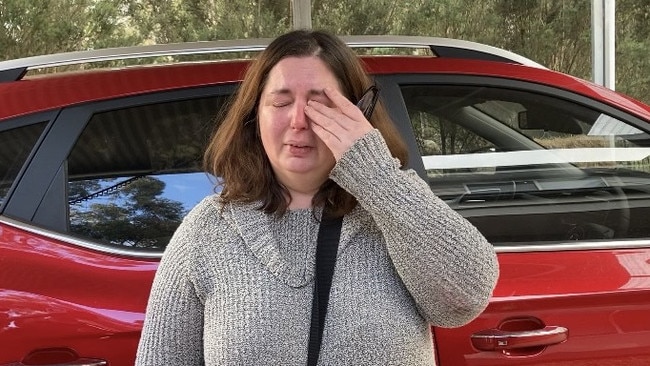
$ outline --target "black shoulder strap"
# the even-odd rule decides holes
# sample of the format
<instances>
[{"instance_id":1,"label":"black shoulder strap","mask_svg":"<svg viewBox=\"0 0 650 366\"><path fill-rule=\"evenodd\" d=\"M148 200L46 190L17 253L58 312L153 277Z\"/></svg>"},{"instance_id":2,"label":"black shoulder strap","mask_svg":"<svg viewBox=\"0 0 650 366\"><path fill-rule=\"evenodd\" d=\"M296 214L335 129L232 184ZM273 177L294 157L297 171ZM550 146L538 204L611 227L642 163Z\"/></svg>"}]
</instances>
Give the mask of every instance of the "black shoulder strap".
<instances>
[{"instance_id":1,"label":"black shoulder strap","mask_svg":"<svg viewBox=\"0 0 650 366\"><path fill-rule=\"evenodd\" d=\"M342 217L338 218L328 218L325 211L319 227L316 254L316 268L314 293L313 298L307 362L307 366L313 366L317 365L320 349L325 319L326 315L333 272L335 265L342 223Z\"/></svg>"}]
</instances>

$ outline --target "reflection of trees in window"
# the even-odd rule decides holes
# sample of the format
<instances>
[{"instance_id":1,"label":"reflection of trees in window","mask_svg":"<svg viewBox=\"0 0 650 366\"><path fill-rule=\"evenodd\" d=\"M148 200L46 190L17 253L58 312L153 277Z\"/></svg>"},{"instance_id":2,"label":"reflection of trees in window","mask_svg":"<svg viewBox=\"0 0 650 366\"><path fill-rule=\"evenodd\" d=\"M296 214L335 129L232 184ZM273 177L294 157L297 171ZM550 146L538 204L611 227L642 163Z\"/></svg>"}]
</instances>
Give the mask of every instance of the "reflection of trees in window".
<instances>
[{"instance_id":1,"label":"reflection of trees in window","mask_svg":"<svg viewBox=\"0 0 650 366\"><path fill-rule=\"evenodd\" d=\"M449 155L454 154L467 153L479 150L491 144L486 140L472 132L447 119L438 117L429 113L418 111L411 111L410 116L419 150L422 155Z\"/></svg>"},{"instance_id":2,"label":"reflection of trees in window","mask_svg":"<svg viewBox=\"0 0 650 366\"><path fill-rule=\"evenodd\" d=\"M411 121L414 131L416 140L420 153L425 156L430 155L440 155L439 136L431 127L437 119L433 116L427 113L419 111L409 111Z\"/></svg>"},{"instance_id":3,"label":"reflection of trees in window","mask_svg":"<svg viewBox=\"0 0 650 366\"><path fill-rule=\"evenodd\" d=\"M557 136L545 138L539 138L535 139L536 142L548 149L568 149L591 148L621 148L619 149L639 147L638 145L626 139L616 136L600 136L574 135L566 134L563 136ZM650 172L650 156L637 161L620 161L612 160L597 162L576 162L575 165L584 168L592 167L609 168L626 168L646 172Z\"/></svg>"},{"instance_id":4,"label":"reflection of trees in window","mask_svg":"<svg viewBox=\"0 0 650 366\"><path fill-rule=\"evenodd\" d=\"M4 201L4 198L6 195L8 191L9 187L6 185L2 183L0 183L0 205L1 207Z\"/></svg>"},{"instance_id":5,"label":"reflection of trees in window","mask_svg":"<svg viewBox=\"0 0 650 366\"><path fill-rule=\"evenodd\" d=\"M165 182L153 177L144 177L134 180L120 189L106 191L100 196L92 197L88 200L89 204L79 204L71 205L70 214L70 228L72 232L94 239L106 241L116 245L145 248L164 248L186 213L183 207L182 203L161 197L165 186ZM113 179L70 182L69 190L71 202L91 195L109 184L113 184Z\"/></svg>"}]
</instances>

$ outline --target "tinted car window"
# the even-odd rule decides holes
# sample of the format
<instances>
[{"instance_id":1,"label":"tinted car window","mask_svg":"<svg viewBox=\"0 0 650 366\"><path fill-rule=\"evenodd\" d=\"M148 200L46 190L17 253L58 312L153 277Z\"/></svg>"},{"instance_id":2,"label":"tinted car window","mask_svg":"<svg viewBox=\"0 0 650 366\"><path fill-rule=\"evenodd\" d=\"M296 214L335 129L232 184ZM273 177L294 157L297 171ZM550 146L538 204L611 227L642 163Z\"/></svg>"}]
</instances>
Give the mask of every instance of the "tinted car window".
<instances>
[{"instance_id":1,"label":"tinted car window","mask_svg":"<svg viewBox=\"0 0 650 366\"><path fill-rule=\"evenodd\" d=\"M405 86L402 88L418 145L432 190L476 225L492 243L503 245L510 243L637 238L650 236L650 228L646 223L650 210L650 138L646 131L594 109L561 99L523 91L484 87L456 86Z\"/></svg>"},{"instance_id":2,"label":"tinted car window","mask_svg":"<svg viewBox=\"0 0 650 366\"><path fill-rule=\"evenodd\" d=\"M203 198L213 192L215 180L201 170L202 153L214 126L215 116L225 101L225 97L212 97L133 107L94 114L68 157L68 193L70 231L88 238L119 246L164 249L185 214Z\"/></svg>"},{"instance_id":3,"label":"tinted car window","mask_svg":"<svg viewBox=\"0 0 650 366\"><path fill-rule=\"evenodd\" d=\"M1 208L12 184L28 156L46 125L44 122L10 129L4 131L0 131L0 208Z\"/></svg>"}]
</instances>

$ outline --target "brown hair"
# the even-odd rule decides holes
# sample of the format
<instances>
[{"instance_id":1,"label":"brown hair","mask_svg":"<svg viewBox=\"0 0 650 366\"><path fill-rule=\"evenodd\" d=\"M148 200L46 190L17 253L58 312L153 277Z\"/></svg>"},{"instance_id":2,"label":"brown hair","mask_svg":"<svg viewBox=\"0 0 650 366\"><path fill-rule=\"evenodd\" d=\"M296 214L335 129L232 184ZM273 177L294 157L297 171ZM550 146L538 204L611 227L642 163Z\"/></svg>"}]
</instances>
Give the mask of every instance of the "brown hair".
<instances>
[{"instance_id":1,"label":"brown hair","mask_svg":"<svg viewBox=\"0 0 650 366\"><path fill-rule=\"evenodd\" d=\"M225 202L262 202L261 209L268 213L283 215L288 207L288 192L276 179L259 137L257 121L257 107L270 71L281 60L287 57L302 57L317 56L327 65L339 82L342 91L351 101L356 102L371 83L355 53L337 37L322 31L297 30L285 34L272 41L247 70L243 80L232 100L225 117L210 141L204 156L204 166L206 171L219 178L222 186L221 198ZM319 190L312 202L314 206L328 203L333 209L335 215L340 216L351 211L358 204L355 198L332 181L328 179ZM371 124L381 132L392 154L400 160L403 167L407 160L407 151L380 101L370 119Z\"/></svg>"}]
</instances>

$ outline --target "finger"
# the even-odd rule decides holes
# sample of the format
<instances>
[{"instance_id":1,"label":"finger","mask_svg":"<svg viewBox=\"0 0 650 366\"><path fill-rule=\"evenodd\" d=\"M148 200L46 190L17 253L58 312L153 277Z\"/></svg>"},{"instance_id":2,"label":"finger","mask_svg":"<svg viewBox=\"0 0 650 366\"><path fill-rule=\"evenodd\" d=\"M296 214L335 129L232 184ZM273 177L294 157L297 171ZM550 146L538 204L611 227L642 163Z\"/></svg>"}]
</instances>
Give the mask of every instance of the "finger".
<instances>
[{"instance_id":1,"label":"finger","mask_svg":"<svg viewBox=\"0 0 650 366\"><path fill-rule=\"evenodd\" d=\"M317 124L313 124L312 129L317 136L332 150L333 144L337 144L341 143L340 135L334 133L330 130L322 126Z\"/></svg>"},{"instance_id":2,"label":"finger","mask_svg":"<svg viewBox=\"0 0 650 366\"><path fill-rule=\"evenodd\" d=\"M339 127L344 131L349 130L352 125L353 120L344 114L337 108L332 108L317 101L309 101L305 108L305 112L310 119L316 124L320 125L324 128L333 132L342 132L335 128Z\"/></svg>"},{"instance_id":3,"label":"finger","mask_svg":"<svg viewBox=\"0 0 650 366\"><path fill-rule=\"evenodd\" d=\"M333 155L336 161L338 161L347 149L349 145L340 139L339 136L324 128L320 125L314 123L312 126L312 130L316 135L327 147Z\"/></svg>"},{"instance_id":4,"label":"finger","mask_svg":"<svg viewBox=\"0 0 650 366\"><path fill-rule=\"evenodd\" d=\"M337 108L332 108L317 101L309 101L304 110L308 118L312 121L312 125L318 125L324 129L337 137L337 139L343 142L353 142L361 136L373 128L369 121L365 118L360 110L356 106L352 105L359 115L360 119L356 120L344 114Z\"/></svg>"},{"instance_id":5,"label":"finger","mask_svg":"<svg viewBox=\"0 0 650 366\"><path fill-rule=\"evenodd\" d=\"M354 120L360 121L365 119L360 109L341 93L341 92L334 88L327 87L323 89L325 94L342 113Z\"/></svg>"},{"instance_id":6,"label":"finger","mask_svg":"<svg viewBox=\"0 0 650 366\"><path fill-rule=\"evenodd\" d=\"M341 113L336 109L330 108L317 102L310 102L305 108L305 114L311 121L312 130L318 137L330 150L337 161L342 155L353 143L356 139L358 133L353 130L347 130L346 125L352 125L352 120L348 117ZM344 119L348 122L341 122L341 119Z\"/></svg>"}]
</instances>

